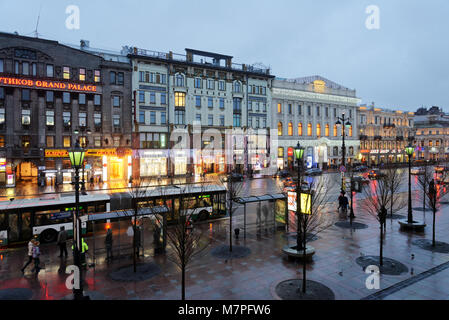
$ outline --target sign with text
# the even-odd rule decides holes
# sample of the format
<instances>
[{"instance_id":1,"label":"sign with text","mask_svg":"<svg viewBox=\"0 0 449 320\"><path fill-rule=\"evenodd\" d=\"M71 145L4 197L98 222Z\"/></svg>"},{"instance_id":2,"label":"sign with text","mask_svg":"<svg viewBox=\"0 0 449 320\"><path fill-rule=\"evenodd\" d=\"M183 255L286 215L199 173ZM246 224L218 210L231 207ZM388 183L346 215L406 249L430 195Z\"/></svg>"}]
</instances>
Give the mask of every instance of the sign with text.
<instances>
[{"instance_id":1,"label":"sign with text","mask_svg":"<svg viewBox=\"0 0 449 320\"><path fill-rule=\"evenodd\" d=\"M112 149L88 149L86 150L85 157L91 157L114 156L119 156L119 157L132 154L132 150L130 149L123 148L119 149L115 148L110 148ZM64 149L46 149L45 152L45 157L52 158L68 158L68 150Z\"/></svg>"},{"instance_id":2,"label":"sign with text","mask_svg":"<svg viewBox=\"0 0 449 320\"><path fill-rule=\"evenodd\" d=\"M300 196L301 202L301 213L306 214L310 214L311 204L311 195L307 193L301 193L301 198ZM296 212L297 210L297 201L296 197L297 193L295 192L288 192L288 210Z\"/></svg>"},{"instance_id":3,"label":"sign with text","mask_svg":"<svg viewBox=\"0 0 449 320\"><path fill-rule=\"evenodd\" d=\"M38 80L22 78L0 77L0 85L13 86L18 86L31 88L36 89L52 89L68 91L89 92L97 92L97 86L89 84L82 84L66 82L55 81L49 80Z\"/></svg>"}]
</instances>

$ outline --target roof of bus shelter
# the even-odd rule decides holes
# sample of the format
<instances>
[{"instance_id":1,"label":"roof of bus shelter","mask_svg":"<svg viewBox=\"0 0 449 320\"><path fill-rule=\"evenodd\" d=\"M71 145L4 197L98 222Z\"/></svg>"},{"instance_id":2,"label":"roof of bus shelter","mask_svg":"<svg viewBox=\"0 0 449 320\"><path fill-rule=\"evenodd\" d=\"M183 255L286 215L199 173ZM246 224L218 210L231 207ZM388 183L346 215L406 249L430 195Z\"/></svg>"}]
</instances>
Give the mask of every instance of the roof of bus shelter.
<instances>
[{"instance_id":1,"label":"roof of bus shelter","mask_svg":"<svg viewBox=\"0 0 449 320\"><path fill-rule=\"evenodd\" d=\"M268 194L261 196L253 196L241 198L236 199L235 202L242 204L252 203L257 202L274 200L285 199L287 198L284 194L280 193L276 194Z\"/></svg>"},{"instance_id":2,"label":"roof of bus shelter","mask_svg":"<svg viewBox=\"0 0 449 320\"><path fill-rule=\"evenodd\" d=\"M125 217L130 217L134 216L134 209L129 209L127 210L102 213L89 214L88 221L93 221L111 219L117 219ZM164 206L159 206L150 208L149 207L143 208L139 208L137 215L140 216L150 216L156 214L160 214L169 212L168 208Z\"/></svg>"}]
</instances>

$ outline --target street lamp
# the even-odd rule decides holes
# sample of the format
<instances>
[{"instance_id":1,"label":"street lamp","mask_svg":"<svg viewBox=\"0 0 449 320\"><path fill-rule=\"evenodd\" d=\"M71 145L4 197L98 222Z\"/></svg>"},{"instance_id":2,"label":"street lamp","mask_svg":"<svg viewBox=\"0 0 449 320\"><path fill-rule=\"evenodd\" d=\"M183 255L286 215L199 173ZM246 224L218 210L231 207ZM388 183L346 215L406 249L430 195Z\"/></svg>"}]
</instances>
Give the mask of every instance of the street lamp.
<instances>
[{"instance_id":1,"label":"street lamp","mask_svg":"<svg viewBox=\"0 0 449 320\"><path fill-rule=\"evenodd\" d=\"M337 122L335 123L338 127L342 126L342 165L344 168L346 164L345 161L346 152L345 139L345 127L349 129L352 125L347 117L345 117L345 113L342 113L342 117L337 117ZM345 189L344 176L344 172L342 172L342 191L346 190Z\"/></svg>"},{"instance_id":2,"label":"street lamp","mask_svg":"<svg viewBox=\"0 0 449 320\"><path fill-rule=\"evenodd\" d=\"M296 200L297 204L296 208L297 228L297 241L296 250L298 251L303 248L302 247L301 234L301 229L299 221L301 212L301 203L300 199L301 195L301 186L302 188L301 179L301 170L303 163L304 147L301 147L299 141L294 151L298 166L298 178L296 192Z\"/></svg>"},{"instance_id":3,"label":"street lamp","mask_svg":"<svg viewBox=\"0 0 449 320\"><path fill-rule=\"evenodd\" d=\"M405 149L407 155L408 155L409 170L408 195L408 215L407 222L410 224L414 223L413 222L412 208L411 189L411 161L414 151L414 146L409 143L409 144Z\"/></svg>"},{"instance_id":4,"label":"street lamp","mask_svg":"<svg viewBox=\"0 0 449 320\"><path fill-rule=\"evenodd\" d=\"M80 147L78 139L74 148L69 150L68 152L72 167L75 169L75 209L73 212L73 228L74 246L73 244L74 252L74 264L77 266L80 273L82 272L80 257L80 250L82 249L81 232L81 226L79 218L79 193L80 189L79 182L79 170L82 165L84 160L85 150ZM74 285L74 300L80 300L85 299L83 292L83 281L81 275L80 277L78 290Z\"/></svg>"}]
</instances>

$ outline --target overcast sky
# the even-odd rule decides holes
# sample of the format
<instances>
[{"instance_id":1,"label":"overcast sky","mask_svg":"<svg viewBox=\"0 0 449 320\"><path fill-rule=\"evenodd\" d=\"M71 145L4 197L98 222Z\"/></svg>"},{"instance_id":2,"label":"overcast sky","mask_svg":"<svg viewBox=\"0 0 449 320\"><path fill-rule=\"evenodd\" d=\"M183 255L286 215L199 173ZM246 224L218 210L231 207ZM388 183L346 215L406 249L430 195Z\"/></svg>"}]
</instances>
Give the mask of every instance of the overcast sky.
<instances>
[{"instance_id":1,"label":"overcast sky","mask_svg":"<svg viewBox=\"0 0 449 320\"><path fill-rule=\"evenodd\" d=\"M127 45L165 52L170 50L176 53L184 53L185 47L221 53L234 56L234 62L251 64L259 62L271 67L272 73L278 77L287 78L320 75L349 88L357 90L357 95L365 104L373 102L380 107L415 111L419 107L437 105L449 112L449 0L368 0L323 0L319 1L275 0L163 0L158 1L116 0L40 0L20 1L0 0L0 31L11 32L17 31L22 35L33 35L40 7L41 11L38 31L41 37L78 45L80 39L90 40L91 47L119 50L123 45ZM66 28L66 6L74 4L80 8L80 30L70 30ZM368 30L365 25L368 15L365 10L368 5L378 5L380 12L380 30Z\"/></svg>"}]
</instances>

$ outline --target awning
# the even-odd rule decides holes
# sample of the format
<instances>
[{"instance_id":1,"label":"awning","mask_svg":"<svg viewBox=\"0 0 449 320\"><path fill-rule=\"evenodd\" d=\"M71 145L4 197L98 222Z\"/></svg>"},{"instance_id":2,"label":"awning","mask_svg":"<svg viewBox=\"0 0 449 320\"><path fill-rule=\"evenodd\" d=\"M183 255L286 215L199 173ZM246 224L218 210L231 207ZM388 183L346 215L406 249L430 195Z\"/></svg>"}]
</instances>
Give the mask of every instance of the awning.
<instances>
[{"instance_id":1,"label":"awning","mask_svg":"<svg viewBox=\"0 0 449 320\"><path fill-rule=\"evenodd\" d=\"M284 194L280 193L278 194L270 194L259 196L253 196L241 198L237 198L235 201L236 203L243 204L258 202L263 201L268 201L272 200L285 199L287 198Z\"/></svg>"}]
</instances>

